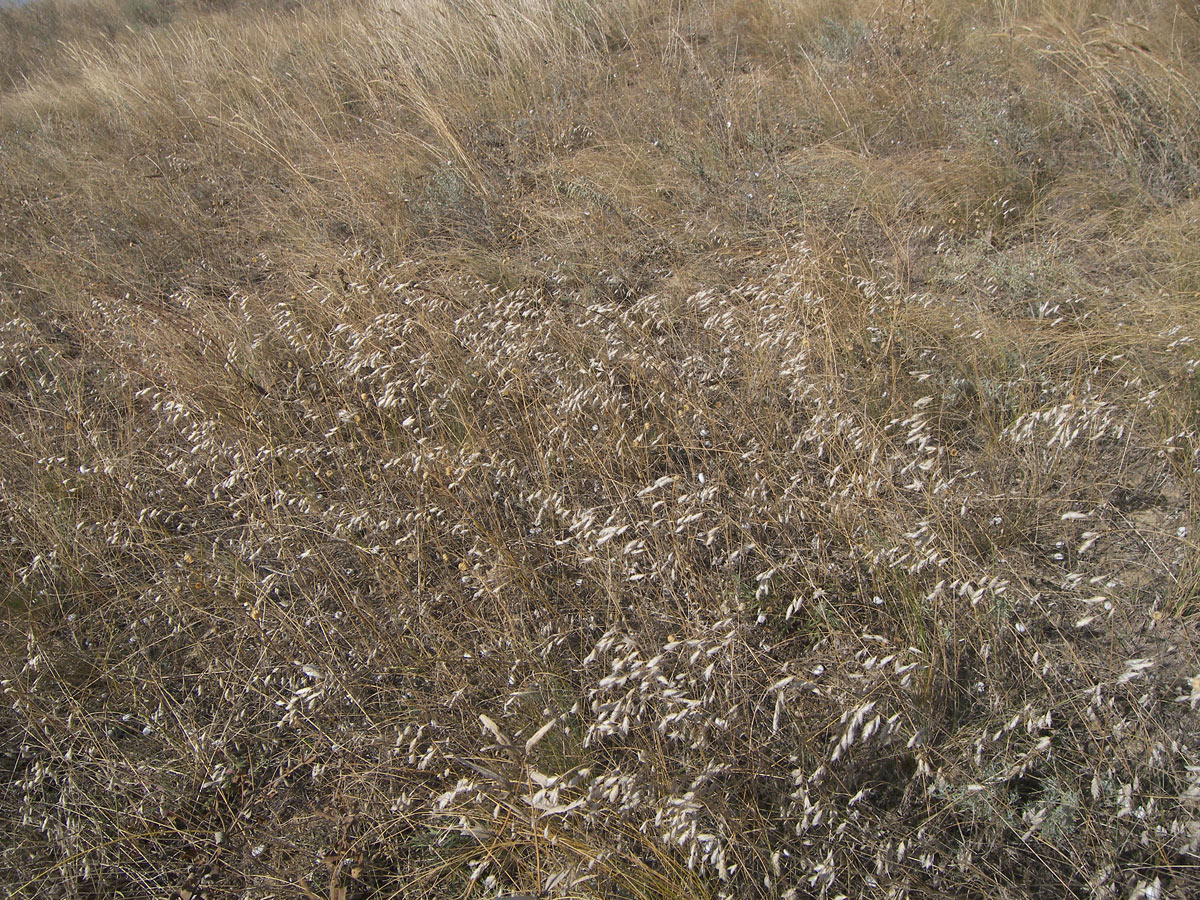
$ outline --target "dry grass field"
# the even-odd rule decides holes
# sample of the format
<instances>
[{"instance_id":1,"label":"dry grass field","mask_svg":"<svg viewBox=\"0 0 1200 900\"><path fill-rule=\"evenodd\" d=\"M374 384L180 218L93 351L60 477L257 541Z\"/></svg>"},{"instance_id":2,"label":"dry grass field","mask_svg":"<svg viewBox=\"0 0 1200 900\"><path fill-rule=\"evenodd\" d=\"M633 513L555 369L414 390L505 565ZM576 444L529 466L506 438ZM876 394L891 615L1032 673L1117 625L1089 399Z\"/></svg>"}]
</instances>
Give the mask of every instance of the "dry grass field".
<instances>
[{"instance_id":1,"label":"dry grass field","mask_svg":"<svg viewBox=\"0 0 1200 900\"><path fill-rule=\"evenodd\" d=\"M1200 895L1200 342L1200 12L1173 0L538 0L41 0L0 11L0 862L0 889L13 898L488 900L518 891L556 900L833 900L837 898L1182 900Z\"/></svg>"}]
</instances>

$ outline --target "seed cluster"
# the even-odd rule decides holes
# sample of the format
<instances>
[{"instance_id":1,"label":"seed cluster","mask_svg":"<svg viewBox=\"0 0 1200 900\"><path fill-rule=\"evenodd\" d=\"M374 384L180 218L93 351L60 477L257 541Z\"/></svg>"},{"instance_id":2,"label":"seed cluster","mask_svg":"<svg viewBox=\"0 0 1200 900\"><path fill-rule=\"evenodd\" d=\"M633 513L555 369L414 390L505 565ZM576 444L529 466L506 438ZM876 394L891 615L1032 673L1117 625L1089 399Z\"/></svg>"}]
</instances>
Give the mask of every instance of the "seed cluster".
<instances>
[{"instance_id":1,"label":"seed cluster","mask_svg":"<svg viewBox=\"0 0 1200 900\"><path fill-rule=\"evenodd\" d=\"M1194 684L1179 694L1178 636L1155 622L1164 601L1131 571L1178 546L1179 535L1145 531L1139 490L1175 491L1191 471L1166 466L1186 436L1154 444L1155 394L1099 389L1108 363L987 435L971 423L1001 418L1003 383L964 420L946 346L901 347L886 322L905 307L959 326L957 307L861 281L830 281L821 258L799 241L760 275L728 289L591 300L550 283L501 291L467 279L431 281L416 263L350 253L339 288L319 280L274 306L237 291L218 314L195 316L197 297L177 293L154 325L166 348L145 346L137 304L93 304L94 328L141 366L86 370L38 340L39 324L16 316L3 327L7 396L19 399L10 442L44 449L4 475L6 538L30 621L24 653L10 658L3 685L17 777L8 796L21 829L61 849L56 871L76 885L118 869L143 887L240 875L250 895L268 896L270 874L310 853L419 894L457 870L488 887L530 883L550 892L630 890L661 866L713 896L902 896L1003 873L1002 836L1102 897L1128 892L1122 860L1149 847L1180 859L1197 851ZM209 861L202 875L160 871L153 860L181 841ZM22 840L5 852L9 866L50 866ZM102 836L153 822L152 846ZM1101 663L1084 648L1119 635L1120 649ZM1075 850L1081 828L1120 836ZM1081 480L1111 466L1128 488Z\"/></svg>"}]
</instances>

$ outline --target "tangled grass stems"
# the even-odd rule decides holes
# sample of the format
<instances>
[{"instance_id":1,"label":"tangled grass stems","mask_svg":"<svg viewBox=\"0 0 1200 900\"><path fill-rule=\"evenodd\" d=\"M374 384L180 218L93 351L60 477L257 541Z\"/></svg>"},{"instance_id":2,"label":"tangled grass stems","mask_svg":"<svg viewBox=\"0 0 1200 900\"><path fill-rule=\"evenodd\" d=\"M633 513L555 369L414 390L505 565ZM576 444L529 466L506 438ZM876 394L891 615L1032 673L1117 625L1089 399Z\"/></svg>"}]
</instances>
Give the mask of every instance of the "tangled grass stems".
<instances>
[{"instance_id":1,"label":"tangled grass stems","mask_svg":"<svg viewBox=\"0 0 1200 900\"><path fill-rule=\"evenodd\" d=\"M1200 24L1182 3L955 4L745 0L736 3L376 2L173 8L113 32L114 8L82 0L72 26L46 4L0 15L0 26L50 50L5 58L0 91L0 513L0 739L1 882L24 896L484 897L515 891L570 898L1185 897L1195 892L1199 842L1194 488L1198 469L1196 95Z\"/></svg>"}]
</instances>

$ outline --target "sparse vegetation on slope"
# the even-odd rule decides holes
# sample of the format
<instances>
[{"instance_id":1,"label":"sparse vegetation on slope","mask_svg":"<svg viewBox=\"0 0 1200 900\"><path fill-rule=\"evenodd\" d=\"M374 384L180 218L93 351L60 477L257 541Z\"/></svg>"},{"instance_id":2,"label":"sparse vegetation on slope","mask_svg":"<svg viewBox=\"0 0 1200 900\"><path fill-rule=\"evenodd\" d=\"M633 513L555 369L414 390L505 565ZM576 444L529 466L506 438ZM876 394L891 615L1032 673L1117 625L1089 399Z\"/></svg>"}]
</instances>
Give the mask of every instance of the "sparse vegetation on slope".
<instances>
[{"instance_id":1,"label":"sparse vegetation on slope","mask_svg":"<svg viewBox=\"0 0 1200 900\"><path fill-rule=\"evenodd\" d=\"M81 0L79 23L44 55L0 58L0 538L1 882L12 897L483 898L514 891L593 900L858 897L1184 898L1200 892L1200 666L1195 647L1200 598L1194 491L1200 459L1200 25L1191 4L1126 0L963 3L833 0L486 0L247 5L121 7L137 26L107 27L115 9ZM0 14L9 36L48 21L45 5Z\"/></svg>"}]
</instances>

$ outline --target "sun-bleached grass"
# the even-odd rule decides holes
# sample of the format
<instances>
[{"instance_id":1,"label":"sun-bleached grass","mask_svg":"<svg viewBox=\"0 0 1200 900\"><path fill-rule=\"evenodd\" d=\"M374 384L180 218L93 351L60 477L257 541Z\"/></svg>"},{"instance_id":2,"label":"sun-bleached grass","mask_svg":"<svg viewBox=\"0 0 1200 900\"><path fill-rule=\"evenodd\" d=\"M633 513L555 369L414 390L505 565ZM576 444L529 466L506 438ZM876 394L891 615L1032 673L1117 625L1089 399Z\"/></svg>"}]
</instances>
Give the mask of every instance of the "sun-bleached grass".
<instances>
[{"instance_id":1,"label":"sun-bleached grass","mask_svg":"<svg viewBox=\"0 0 1200 900\"><path fill-rule=\"evenodd\" d=\"M520 891L567 898L1189 897L1200 851L1196 544L1197 390L1196 96L1200 25L1185 5L1132 3L572 2L362 3L185 10L120 35L75 31L41 73L30 65L0 93L0 538L0 736L1 882L14 897L153 896L484 898Z\"/></svg>"},{"instance_id":2,"label":"sun-bleached grass","mask_svg":"<svg viewBox=\"0 0 1200 900\"><path fill-rule=\"evenodd\" d=\"M80 4L65 0L40 0L36 3L7 2L0 6L0 90L8 90L48 76L69 77L81 71L75 52L85 46L89 54L104 55L120 46L138 42L167 26L189 27L197 19L252 7L259 10L288 8L287 0L184 0L93 0Z\"/></svg>"}]
</instances>

